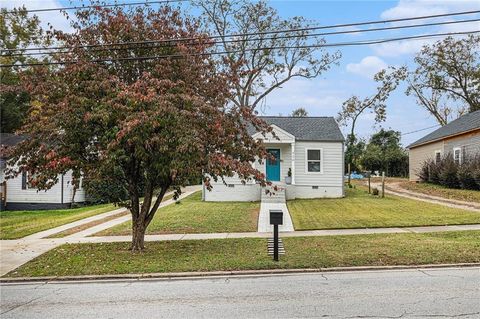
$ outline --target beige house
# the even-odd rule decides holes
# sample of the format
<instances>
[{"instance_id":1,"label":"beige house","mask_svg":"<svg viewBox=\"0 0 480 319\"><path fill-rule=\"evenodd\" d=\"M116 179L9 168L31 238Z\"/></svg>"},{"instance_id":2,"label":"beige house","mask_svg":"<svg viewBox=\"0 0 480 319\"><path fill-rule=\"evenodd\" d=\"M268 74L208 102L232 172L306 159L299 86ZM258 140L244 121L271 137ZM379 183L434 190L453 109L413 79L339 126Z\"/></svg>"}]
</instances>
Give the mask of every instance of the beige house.
<instances>
[{"instance_id":1,"label":"beige house","mask_svg":"<svg viewBox=\"0 0 480 319\"><path fill-rule=\"evenodd\" d=\"M456 162L460 163L466 158L470 156L480 155L480 110L465 115L434 131L413 143L408 146L409 152L409 177L411 181L416 181L420 179L417 175L425 161L430 159L439 160L446 154L452 154Z\"/></svg>"}]
</instances>

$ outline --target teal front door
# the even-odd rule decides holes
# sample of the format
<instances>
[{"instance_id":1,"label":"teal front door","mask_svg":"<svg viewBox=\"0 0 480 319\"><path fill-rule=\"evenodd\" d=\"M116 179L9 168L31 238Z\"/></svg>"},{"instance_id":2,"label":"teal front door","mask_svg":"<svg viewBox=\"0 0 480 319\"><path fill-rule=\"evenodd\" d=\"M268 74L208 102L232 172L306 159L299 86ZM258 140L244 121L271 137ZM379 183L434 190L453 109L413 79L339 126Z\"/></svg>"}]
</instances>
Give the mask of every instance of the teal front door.
<instances>
[{"instance_id":1,"label":"teal front door","mask_svg":"<svg viewBox=\"0 0 480 319\"><path fill-rule=\"evenodd\" d=\"M268 181L280 181L280 149L267 149L267 152L275 157L275 159L267 159L266 164L266 177Z\"/></svg>"}]
</instances>

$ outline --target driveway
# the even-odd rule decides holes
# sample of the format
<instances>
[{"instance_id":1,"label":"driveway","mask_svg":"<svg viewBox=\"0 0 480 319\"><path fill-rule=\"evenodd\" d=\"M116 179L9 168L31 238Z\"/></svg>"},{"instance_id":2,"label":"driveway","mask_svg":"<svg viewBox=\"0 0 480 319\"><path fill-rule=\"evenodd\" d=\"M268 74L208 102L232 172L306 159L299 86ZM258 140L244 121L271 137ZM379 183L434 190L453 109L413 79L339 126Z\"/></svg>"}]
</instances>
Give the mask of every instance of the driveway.
<instances>
[{"instance_id":1,"label":"driveway","mask_svg":"<svg viewBox=\"0 0 480 319\"><path fill-rule=\"evenodd\" d=\"M230 276L175 280L138 280L95 282L77 282L17 284L5 284L1 286L1 318L82 318L255 318L393 318L425 318L430 317L449 318L453 317L470 318L480 318L480 268L453 268L449 269L434 269L371 271L235 277Z\"/></svg>"}]
</instances>

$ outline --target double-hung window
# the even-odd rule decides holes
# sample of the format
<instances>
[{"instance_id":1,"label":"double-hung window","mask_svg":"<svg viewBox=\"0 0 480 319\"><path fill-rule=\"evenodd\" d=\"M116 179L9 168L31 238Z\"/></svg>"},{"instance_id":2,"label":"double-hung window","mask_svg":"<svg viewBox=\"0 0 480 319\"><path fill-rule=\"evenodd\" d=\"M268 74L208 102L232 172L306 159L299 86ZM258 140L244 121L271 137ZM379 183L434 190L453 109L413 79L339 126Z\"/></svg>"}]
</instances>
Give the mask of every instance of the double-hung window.
<instances>
[{"instance_id":1,"label":"double-hung window","mask_svg":"<svg viewBox=\"0 0 480 319\"><path fill-rule=\"evenodd\" d=\"M306 152L306 164L307 172L310 173L322 173L323 171L323 150L321 149L307 149Z\"/></svg>"}]
</instances>

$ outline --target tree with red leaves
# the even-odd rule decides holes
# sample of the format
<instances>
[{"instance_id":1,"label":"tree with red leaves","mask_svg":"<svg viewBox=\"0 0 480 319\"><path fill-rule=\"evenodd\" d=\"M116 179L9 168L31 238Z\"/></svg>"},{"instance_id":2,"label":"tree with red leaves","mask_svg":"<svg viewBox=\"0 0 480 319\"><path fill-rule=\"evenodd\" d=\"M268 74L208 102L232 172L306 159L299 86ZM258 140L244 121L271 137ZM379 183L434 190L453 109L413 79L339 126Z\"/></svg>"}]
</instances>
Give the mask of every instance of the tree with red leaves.
<instances>
[{"instance_id":1,"label":"tree with red leaves","mask_svg":"<svg viewBox=\"0 0 480 319\"><path fill-rule=\"evenodd\" d=\"M210 188L210 178L216 179L237 174L243 180L254 179L263 184L264 176L250 165L257 158L265 158L266 154L263 144L248 135L247 126L252 125L258 130L265 132L270 129L247 107L239 107L230 103L233 85L237 79L234 75L222 73L207 53L212 44L207 34L200 33L200 21L182 15L179 11L166 6L156 10L146 6L131 9L94 7L78 11L72 24L76 32L70 33L55 32L54 40L66 48L53 55L50 61L63 63L38 67L22 72L22 83L31 96L30 116L20 132L30 137L12 151L10 163L19 165L9 173L12 177L24 170L34 174L36 188L48 189L58 181L58 175L73 170L74 182L78 187L80 178L101 180L125 187L130 199L125 204L131 212L133 233L131 250L143 251L145 232L168 189L174 188L178 197L181 187L200 171L205 172L204 183ZM151 40L179 39L192 38L196 40L132 44L125 43ZM124 43L108 47L101 47L106 43Z\"/></svg>"}]
</instances>

